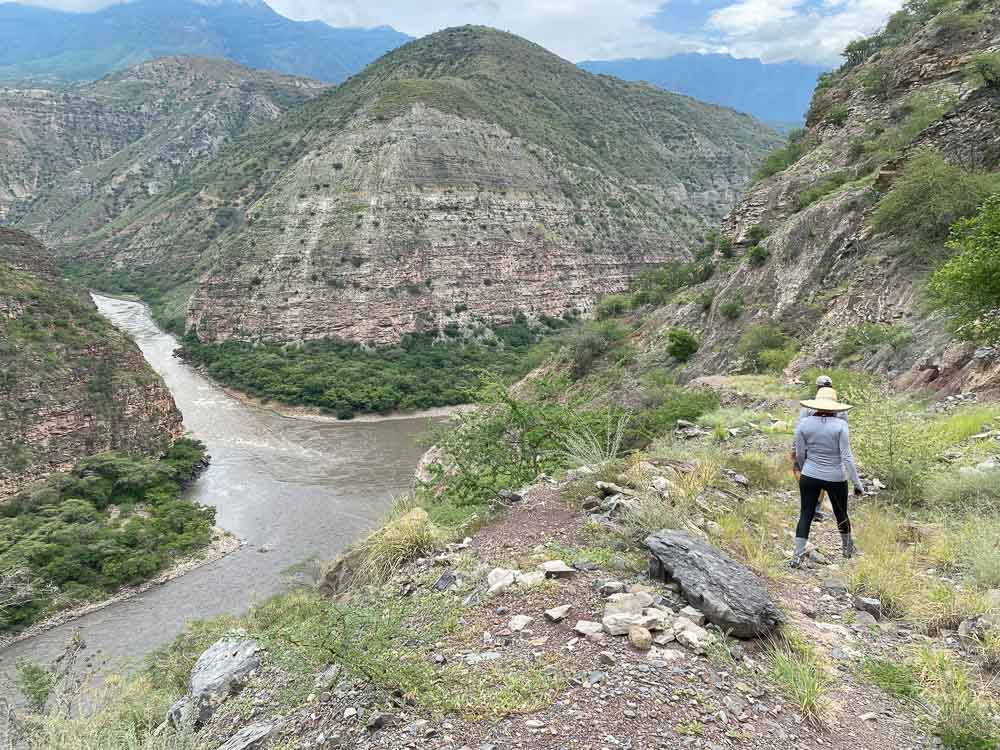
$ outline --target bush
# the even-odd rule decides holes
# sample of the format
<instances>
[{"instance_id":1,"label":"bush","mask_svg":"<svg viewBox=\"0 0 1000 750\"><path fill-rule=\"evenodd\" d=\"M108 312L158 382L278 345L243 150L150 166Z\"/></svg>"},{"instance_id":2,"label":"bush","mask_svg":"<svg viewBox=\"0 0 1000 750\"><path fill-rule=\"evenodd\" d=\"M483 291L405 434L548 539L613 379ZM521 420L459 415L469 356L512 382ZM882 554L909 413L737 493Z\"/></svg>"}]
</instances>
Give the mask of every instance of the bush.
<instances>
[{"instance_id":1,"label":"bush","mask_svg":"<svg viewBox=\"0 0 1000 750\"><path fill-rule=\"evenodd\" d=\"M597 317L601 320L622 315L629 310L629 300L625 295L616 294L607 296L601 299L597 307Z\"/></svg>"},{"instance_id":2,"label":"bush","mask_svg":"<svg viewBox=\"0 0 1000 750\"><path fill-rule=\"evenodd\" d=\"M975 54L965 68L966 77L976 85L995 89L1000 88L1000 52L984 53Z\"/></svg>"},{"instance_id":3,"label":"bush","mask_svg":"<svg viewBox=\"0 0 1000 750\"><path fill-rule=\"evenodd\" d=\"M851 112L845 104L835 104L828 112L825 119L827 123L839 127L845 124L849 118Z\"/></svg>"},{"instance_id":4,"label":"bush","mask_svg":"<svg viewBox=\"0 0 1000 750\"><path fill-rule=\"evenodd\" d=\"M770 257L769 251L762 245L754 245L747 251L747 259L752 266L758 267L764 265Z\"/></svg>"},{"instance_id":5,"label":"bush","mask_svg":"<svg viewBox=\"0 0 1000 750\"><path fill-rule=\"evenodd\" d=\"M560 338L565 354L571 365L571 373L574 378L579 379L586 375L597 360L606 354L620 348L628 336L628 330L615 320L597 322L588 321L581 326L572 330L565 336Z\"/></svg>"},{"instance_id":6,"label":"bush","mask_svg":"<svg viewBox=\"0 0 1000 750\"><path fill-rule=\"evenodd\" d=\"M790 342L788 337L778 326L768 323L751 326L745 331L740 340L738 347L738 351L745 359L749 368L755 372L766 371L769 365L773 367L780 358L764 353L779 351L787 351L790 347Z\"/></svg>"},{"instance_id":7,"label":"bush","mask_svg":"<svg viewBox=\"0 0 1000 750\"><path fill-rule=\"evenodd\" d=\"M860 77L860 82L865 93L869 96L875 97L881 100L887 100L893 91L892 69L886 65L876 65L865 71Z\"/></svg>"},{"instance_id":8,"label":"bush","mask_svg":"<svg viewBox=\"0 0 1000 750\"><path fill-rule=\"evenodd\" d=\"M902 327L882 324L864 323L847 329L838 351L838 359L842 360L860 352L874 350L886 345L891 346L895 351L901 349L908 345L912 337L910 331Z\"/></svg>"},{"instance_id":9,"label":"bush","mask_svg":"<svg viewBox=\"0 0 1000 750\"><path fill-rule=\"evenodd\" d=\"M768 237L770 233L769 229L766 225L758 224L752 227L747 233L746 240L749 244L758 244Z\"/></svg>"},{"instance_id":10,"label":"bush","mask_svg":"<svg viewBox=\"0 0 1000 750\"><path fill-rule=\"evenodd\" d=\"M735 299L725 302L719 306L719 311L722 316L728 320L736 320L743 314L743 304L741 299Z\"/></svg>"},{"instance_id":11,"label":"bush","mask_svg":"<svg viewBox=\"0 0 1000 750\"><path fill-rule=\"evenodd\" d=\"M673 357L680 362L687 362L698 350L699 344L695 336L685 329L674 328L669 330L667 335L668 339L667 351Z\"/></svg>"},{"instance_id":12,"label":"bush","mask_svg":"<svg viewBox=\"0 0 1000 750\"><path fill-rule=\"evenodd\" d=\"M943 245L953 224L959 220L973 215L988 195L1000 187L1000 175L968 172L959 167L948 164L941 156L931 149L923 149L909 161L889 194L880 202L873 216L873 224L877 231L894 235L909 241L909 253L917 254Z\"/></svg>"},{"instance_id":13,"label":"bush","mask_svg":"<svg viewBox=\"0 0 1000 750\"><path fill-rule=\"evenodd\" d=\"M930 280L929 289L932 300L949 315L957 335L966 340L992 344L1000 341L1000 195L990 197L974 218L960 222L955 226L952 238L947 247L957 254L935 272Z\"/></svg>"},{"instance_id":14,"label":"bush","mask_svg":"<svg viewBox=\"0 0 1000 750\"><path fill-rule=\"evenodd\" d=\"M707 281L714 272L714 267L709 256L702 255L701 259L692 263L672 262L658 268L641 272L633 283L631 304L636 307L649 304L658 306L667 303L675 292L689 286Z\"/></svg>"},{"instance_id":15,"label":"bush","mask_svg":"<svg viewBox=\"0 0 1000 750\"><path fill-rule=\"evenodd\" d=\"M800 194L797 199L797 210L801 211L851 181L852 177L850 173L838 171L824 175L811 186Z\"/></svg>"},{"instance_id":16,"label":"bush","mask_svg":"<svg viewBox=\"0 0 1000 750\"><path fill-rule=\"evenodd\" d=\"M795 129L789 133L786 145L768 154L754 176L755 183L786 169L796 162L811 148L812 144L804 129Z\"/></svg>"}]
</instances>

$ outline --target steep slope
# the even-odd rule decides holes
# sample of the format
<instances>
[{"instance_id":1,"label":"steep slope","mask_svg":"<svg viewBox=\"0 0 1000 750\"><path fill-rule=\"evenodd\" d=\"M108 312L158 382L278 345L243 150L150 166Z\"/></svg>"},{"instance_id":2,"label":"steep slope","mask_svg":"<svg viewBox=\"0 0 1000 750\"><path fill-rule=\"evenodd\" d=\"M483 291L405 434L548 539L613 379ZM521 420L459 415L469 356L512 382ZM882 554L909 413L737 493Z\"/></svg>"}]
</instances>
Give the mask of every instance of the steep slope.
<instances>
[{"instance_id":1,"label":"steep slope","mask_svg":"<svg viewBox=\"0 0 1000 750\"><path fill-rule=\"evenodd\" d=\"M0 228L0 498L5 498L36 479L69 467L82 457L111 448L135 454L160 454L181 434L181 416L163 382L153 373L135 345L99 315L90 300L83 292L60 283L51 257L37 241L22 232Z\"/></svg>"},{"instance_id":2,"label":"steep slope","mask_svg":"<svg viewBox=\"0 0 1000 750\"><path fill-rule=\"evenodd\" d=\"M215 155L223 143L252 126L269 121L323 90L323 84L267 72L254 72L226 60L203 58L165 58L145 63L84 86L58 90L32 89L0 89L0 214L0 220L16 224L56 246L88 234L114 220L122 211L173 187L198 162Z\"/></svg>"},{"instance_id":3,"label":"steep slope","mask_svg":"<svg viewBox=\"0 0 1000 750\"><path fill-rule=\"evenodd\" d=\"M902 387L932 385L945 393L1000 386L1000 363L994 350L954 340L941 313L929 313L924 286L927 276L950 252L945 246L951 221L971 214L990 191L1000 191L1000 89L970 69L971 60L1000 62L1000 6L995 2L975 4L948 3L936 14L901 11L882 35L851 45L856 54L839 72L824 79L815 94L806 130L768 160L769 166L724 223L724 241L714 257L720 270L709 283L685 290L647 320L641 341L648 358L662 350L665 329L679 326L695 333L702 346L685 371L690 375L752 370L767 364L753 359L758 348L785 349L793 374L810 365L852 364L895 378Z\"/></svg>"},{"instance_id":4,"label":"steep slope","mask_svg":"<svg viewBox=\"0 0 1000 750\"><path fill-rule=\"evenodd\" d=\"M795 62L765 64L759 60L735 58L728 55L688 53L657 59L623 59L584 61L578 64L589 72L614 76L627 80L642 81L704 101L730 107L745 112L776 127L801 124L804 120L818 76L824 71L823 67Z\"/></svg>"},{"instance_id":5,"label":"steep slope","mask_svg":"<svg viewBox=\"0 0 1000 750\"><path fill-rule=\"evenodd\" d=\"M274 70L331 82L341 81L381 55L411 38L390 28L334 28L321 22L295 22L276 13L262 0L136 0L89 13L62 12L13 3L0 3L0 80L52 83L89 81L157 57L177 55L222 56L251 68Z\"/></svg>"},{"instance_id":6,"label":"steep slope","mask_svg":"<svg viewBox=\"0 0 1000 750\"><path fill-rule=\"evenodd\" d=\"M176 192L72 250L80 262L126 265L170 287L186 283L175 272L200 262L204 275L191 303L189 323L206 341L230 338L293 340L336 336L368 342L397 341L402 334L474 315L508 321L514 310L552 315L587 306L599 295L624 288L637 269L680 255L731 207L762 152L777 141L773 133L752 118L645 86L594 76L515 36L475 26L436 33L391 53L343 85L270 126L256 129L191 176L192 189ZM214 241L207 235L222 214L228 228Z\"/></svg>"}]
</instances>

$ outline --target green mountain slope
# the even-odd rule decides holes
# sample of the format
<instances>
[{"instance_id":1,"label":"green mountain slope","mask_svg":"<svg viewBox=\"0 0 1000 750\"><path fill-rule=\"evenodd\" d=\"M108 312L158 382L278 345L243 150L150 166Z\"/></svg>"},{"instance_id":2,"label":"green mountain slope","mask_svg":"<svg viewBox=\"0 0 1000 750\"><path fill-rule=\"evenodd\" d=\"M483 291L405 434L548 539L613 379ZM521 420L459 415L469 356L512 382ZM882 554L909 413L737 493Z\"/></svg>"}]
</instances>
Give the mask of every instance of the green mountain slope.
<instances>
[{"instance_id":1,"label":"green mountain slope","mask_svg":"<svg viewBox=\"0 0 1000 750\"><path fill-rule=\"evenodd\" d=\"M88 296L81 290L69 287L59 281L52 258L38 242L21 232L0 228L0 500L40 477L71 467L78 459L110 448L130 453L159 455L181 433L181 416L161 379L150 369L135 344L100 316Z\"/></svg>"},{"instance_id":2,"label":"green mountain slope","mask_svg":"<svg viewBox=\"0 0 1000 750\"><path fill-rule=\"evenodd\" d=\"M142 284L175 290L172 313L179 313L192 280L199 278L188 321L207 339L311 339L335 336L364 341L396 342L403 334L481 317L494 321L509 321L514 311L558 316L571 309L587 309L598 295L624 288L637 270L672 257L681 257L733 204L762 154L778 142L774 133L748 116L646 86L595 76L514 35L478 27L464 27L434 34L394 51L333 91L226 146L218 157L190 173L187 187L165 195L63 251L83 264L102 256L106 267L142 271Z\"/></svg>"}]
</instances>

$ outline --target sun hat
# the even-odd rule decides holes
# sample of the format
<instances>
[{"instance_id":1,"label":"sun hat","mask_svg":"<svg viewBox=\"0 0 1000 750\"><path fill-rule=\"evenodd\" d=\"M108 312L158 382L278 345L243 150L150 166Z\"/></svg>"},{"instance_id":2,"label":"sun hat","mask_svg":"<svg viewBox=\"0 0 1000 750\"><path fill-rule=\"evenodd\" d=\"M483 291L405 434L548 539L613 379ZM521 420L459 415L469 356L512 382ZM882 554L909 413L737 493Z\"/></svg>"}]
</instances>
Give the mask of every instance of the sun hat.
<instances>
[{"instance_id":1,"label":"sun hat","mask_svg":"<svg viewBox=\"0 0 1000 750\"><path fill-rule=\"evenodd\" d=\"M819 375L816 380L816 388L833 388L833 382L831 378L827 375Z\"/></svg>"},{"instance_id":2,"label":"sun hat","mask_svg":"<svg viewBox=\"0 0 1000 750\"><path fill-rule=\"evenodd\" d=\"M831 388L822 388L818 391L815 399L801 401L800 404L804 407L818 411L831 412L841 412L853 409L852 405L842 403L837 400L837 393L835 389Z\"/></svg>"}]
</instances>

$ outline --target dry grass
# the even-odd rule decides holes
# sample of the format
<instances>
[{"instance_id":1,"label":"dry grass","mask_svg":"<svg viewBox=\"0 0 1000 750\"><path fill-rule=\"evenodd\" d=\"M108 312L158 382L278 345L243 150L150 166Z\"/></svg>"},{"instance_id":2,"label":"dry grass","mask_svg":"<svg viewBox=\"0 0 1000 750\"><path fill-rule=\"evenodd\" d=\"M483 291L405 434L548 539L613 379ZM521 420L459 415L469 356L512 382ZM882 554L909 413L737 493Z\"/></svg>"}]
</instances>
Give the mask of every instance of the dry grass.
<instances>
[{"instance_id":1,"label":"dry grass","mask_svg":"<svg viewBox=\"0 0 1000 750\"><path fill-rule=\"evenodd\" d=\"M364 560L358 573L360 580L369 583L379 583L387 580L404 564L417 557L429 555L435 549L441 540L441 535L438 529L432 524L428 515L422 508L416 507L392 520L360 543L364 556Z\"/></svg>"}]
</instances>

